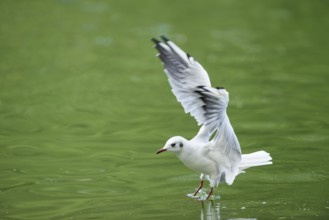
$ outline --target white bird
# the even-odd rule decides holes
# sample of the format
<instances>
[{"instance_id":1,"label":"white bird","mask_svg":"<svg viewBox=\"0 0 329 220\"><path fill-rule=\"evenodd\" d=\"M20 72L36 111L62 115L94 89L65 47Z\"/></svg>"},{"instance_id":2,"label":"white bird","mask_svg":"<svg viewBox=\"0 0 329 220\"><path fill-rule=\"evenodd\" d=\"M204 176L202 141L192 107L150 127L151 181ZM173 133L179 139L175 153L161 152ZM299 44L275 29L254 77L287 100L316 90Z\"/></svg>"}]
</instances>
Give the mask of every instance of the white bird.
<instances>
[{"instance_id":1,"label":"white bird","mask_svg":"<svg viewBox=\"0 0 329 220\"><path fill-rule=\"evenodd\" d=\"M194 194L195 197L204 184L204 180L209 180L211 189L208 194L207 199L211 196L214 187L221 183L225 183L231 185L238 174L243 173L246 168L272 164L272 159L268 152L263 151L259 151L249 154L242 154L239 142L232 127L226 112L229 100L228 92L222 87L212 88L208 74L202 66L192 57L167 38L161 35L162 42L152 37L152 39L159 54L157 54L164 66L164 70L167 76L173 92L177 99L182 105L186 113L190 113L196 120L199 126L202 126L196 136L189 140L179 136L171 137L166 143L164 147L157 151L157 154L167 151L173 152L188 168L201 173L200 177L201 181L200 185Z\"/></svg>"}]
</instances>

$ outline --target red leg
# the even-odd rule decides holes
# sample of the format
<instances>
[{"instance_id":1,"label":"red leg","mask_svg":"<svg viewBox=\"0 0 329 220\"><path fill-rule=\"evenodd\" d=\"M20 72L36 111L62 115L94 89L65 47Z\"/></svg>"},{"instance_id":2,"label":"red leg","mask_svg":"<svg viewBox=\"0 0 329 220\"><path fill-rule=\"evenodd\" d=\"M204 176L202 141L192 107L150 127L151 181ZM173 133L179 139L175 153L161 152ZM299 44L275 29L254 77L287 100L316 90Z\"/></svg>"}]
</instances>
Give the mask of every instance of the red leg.
<instances>
[{"instance_id":1,"label":"red leg","mask_svg":"<svg viewBox=\"0 0 329 220\"><path fill-rule=\"evenodd\" d=\"M212 186L208 194L207 199L208 200L209 199L213 192L213 188Z\"/></svg>"},{"instance_id":2,"label":"red leg","mask_svg":"<svg viewBox=\"0 0 329 220\"><path fill-rule=\"evenodd\" d=\"M195 197L197 194L203 186L204 182L202 179L198 188L194 194Z\"/></svg>"}]
</instances>

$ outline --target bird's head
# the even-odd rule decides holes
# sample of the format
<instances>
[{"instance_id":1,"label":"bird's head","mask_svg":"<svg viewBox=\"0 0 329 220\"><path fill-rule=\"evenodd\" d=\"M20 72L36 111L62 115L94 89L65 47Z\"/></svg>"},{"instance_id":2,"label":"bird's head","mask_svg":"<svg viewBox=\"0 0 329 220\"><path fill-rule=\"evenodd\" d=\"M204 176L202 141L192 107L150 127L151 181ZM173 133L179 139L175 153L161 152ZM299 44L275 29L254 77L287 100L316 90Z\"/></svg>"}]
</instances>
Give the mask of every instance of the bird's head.
<instances>
[{"instance_id":1,"label":"bird's head","mask_svg":"<svg viewBox=\"0 0 329 220\"><path fill-rule=\"evenodd\" d=\"M156 153L157 154L167 151L172 151L170 152L178 153L182 151L186 145L188 141L184 138L179 136L174 136L176 137L172 137L168 140L163 148L159 149Z\"/></svg>"}]
</instances>

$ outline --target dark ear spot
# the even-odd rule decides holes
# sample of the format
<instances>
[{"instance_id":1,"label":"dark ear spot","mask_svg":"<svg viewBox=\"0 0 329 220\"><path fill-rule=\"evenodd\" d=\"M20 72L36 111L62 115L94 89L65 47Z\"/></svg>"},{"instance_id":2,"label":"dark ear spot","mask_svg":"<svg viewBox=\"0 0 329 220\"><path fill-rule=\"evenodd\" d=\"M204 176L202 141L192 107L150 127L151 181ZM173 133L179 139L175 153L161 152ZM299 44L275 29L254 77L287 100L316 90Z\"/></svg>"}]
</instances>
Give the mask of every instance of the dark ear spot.
<instances>
[{"instance_id":1,"label":"dark ear spot","mask_svg":"<svg viewBox=\"0 0 329 220\"><path fill-rule=\"evenodd\" d=\"M183 147L183 143L180 143L179 146L182 147Z\"/></svg>"},{"instance_id":2,"label":"dark ear spot","mask_svg":"<svg viewBox=\"0 0 329 220\"><path fill-rule=\"evenodd\" d=\"M173 143L172 142L171 147L175 147L175 143Z\"/></svg>"}]
</instances>

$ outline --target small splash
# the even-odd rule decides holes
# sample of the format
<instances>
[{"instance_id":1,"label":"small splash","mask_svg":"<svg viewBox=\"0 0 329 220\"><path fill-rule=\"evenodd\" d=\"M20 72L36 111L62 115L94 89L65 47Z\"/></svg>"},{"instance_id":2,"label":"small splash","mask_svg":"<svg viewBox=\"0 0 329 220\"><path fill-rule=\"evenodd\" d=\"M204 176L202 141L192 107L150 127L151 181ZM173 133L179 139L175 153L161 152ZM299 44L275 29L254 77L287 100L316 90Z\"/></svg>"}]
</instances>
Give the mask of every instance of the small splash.
<instances>
[{"instance_id":1,"label":"small splash","mask_svg":"<svg viewBox=\"0 0 329 220\"><path fill-rule=\"evenodd\" d=\"M194 193L191 193L187 194L187 197L200 201L206 201L208 196L208 192L204 190L200 190L198 194L195 196L194 197ZM220 199L220 195L211 195L209 199L210 200L218 200Z\"/></svg>"},{"instance_id":2,"label":"small splash","mask_svg":"<svg viewBox=\"0 0 329 220\"><path fill-rule=\"evenodd\" d=\"M194 193L191 193L187 194L187 197L198 200L200 197L199 195L194 196Z\"/></svg>"}]
</instances>

